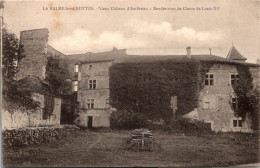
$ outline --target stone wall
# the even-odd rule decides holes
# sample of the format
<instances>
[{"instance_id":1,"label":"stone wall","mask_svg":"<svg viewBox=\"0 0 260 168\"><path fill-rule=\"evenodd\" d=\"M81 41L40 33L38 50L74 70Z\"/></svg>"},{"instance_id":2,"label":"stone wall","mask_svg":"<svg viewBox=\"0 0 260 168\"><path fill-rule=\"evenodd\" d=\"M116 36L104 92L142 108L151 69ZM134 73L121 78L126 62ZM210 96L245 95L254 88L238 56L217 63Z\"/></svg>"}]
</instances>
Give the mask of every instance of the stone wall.
<instances>
[{"instance_id":1,"label":"stone wall","mask_svg":"<svg viewBox=\"0 0 260 168\"><path fill-rule=\"evenodd\" d=\"M24 46L24 50L26 57L21 60L18 64L19 71L17 75L17 80L21 79L29 75L37 77L39 77L42 79L46 78L45 77L45 69L47 62L47 54L46 56L47 51L48 33L48 29L38 29L34 30L22 31L20 34L20 41L23 46Z\"/></svg>"},{"instance_id":2,"label":"stone wall","mask_svg":"<svg viewBox=\"0 0 260 168\"><path fill-rule=\"evenodd\" d=\"M33 94L33 99L40 102L40 107L36 110L35 111L23 109L24 108L18 108L11 113L5 109L2 108L1 114L2 122L2 130L9 129L27 127L47 126L54 125L60 125L61 104L61 100L55 97L55 104L53 114L49 119L43 120L42 116L43 116L42 112L44 107L44 95L36 93Z\"/></svg>"},{"instance_id":3,"label":"stone wall","mask_svg":"<svg viewBox=\"0 0 260 168\"><path fill-rule=\"evenodd\" d=\"M214 64L210 69L208 73L214 74L214 86L204 86L200 93L199 100L199 107L184 117L195 119L197 119L211 124L212 130L226 132L230 131L239 132L237 131L246 132L252 132L250 125L251 123L247 116L246 119L242 124L242 127L233 127L233 120L241 120L241 118L236 117L232 108L232 99L235 95L233 88L231 85L231 73L238 73L236 68L234 65L222 64ZM207 106L205 102L210 102Z\"/></svg>"},{"instance_id":4,"label":"stone wall","mask_svg":"<svg viewBox=\"0 0 260 168\"><path fill-rule=\"evenodd\" d=\"M80 74L78 97L78 101L80 102L80 110L81 108L79 119L79 125L83 126L87 126L88 124L88 116L93 116L93 122L92 126L95 127L109 127L110 125L110 118L111 111L109 106L107 103L109 99L109 68L112 64L112 60L107 62L101 62L85 63L81 65L80 66L79 70ZM90 99L94 99L94 109L87 109L87 101L88 97ZM89 89L89 80L96 80L96 89Z\"/></svg>"}]
</instances>

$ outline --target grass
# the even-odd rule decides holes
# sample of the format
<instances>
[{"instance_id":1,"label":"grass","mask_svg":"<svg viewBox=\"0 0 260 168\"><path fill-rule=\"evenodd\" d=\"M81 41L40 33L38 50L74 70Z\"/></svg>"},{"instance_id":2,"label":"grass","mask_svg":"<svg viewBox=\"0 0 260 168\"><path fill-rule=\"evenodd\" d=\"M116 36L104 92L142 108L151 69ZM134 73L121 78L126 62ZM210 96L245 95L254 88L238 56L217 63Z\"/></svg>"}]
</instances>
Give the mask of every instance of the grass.
<instances>
[{"instance_id":1,"label":"grass","mask_svg":"<svg viewBox=\"0 0 260 168\"><path fill-rule=\"evenodd\" d=\"M124 140L129 137L130 131L113 131L105 129L107 130L97 130L93 131L83 130L78 131L66 137L51 143L38 144L20 148L11 149L4 146L3 149L3 162L5 166L90 166L231 166L243 164L259 162L259 140L258 136L250 134L236 134L232 133L206 134L197 135L193 134L188 135L180 134L171 134L164 132L157 131L153 133L155 140L161 148L152 152L138 152L123 150Z\"/></svg>"}]
</instances>

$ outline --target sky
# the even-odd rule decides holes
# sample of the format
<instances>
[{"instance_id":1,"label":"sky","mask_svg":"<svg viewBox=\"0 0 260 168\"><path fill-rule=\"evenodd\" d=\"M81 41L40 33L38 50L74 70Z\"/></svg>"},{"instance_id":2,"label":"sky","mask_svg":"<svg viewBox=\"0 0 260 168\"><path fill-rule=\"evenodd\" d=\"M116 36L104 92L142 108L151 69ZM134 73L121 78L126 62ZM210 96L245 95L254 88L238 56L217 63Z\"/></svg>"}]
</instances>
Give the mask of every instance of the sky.
<instances>
[{"instance_id":1,"label":"sky","mask_svg":"<svg viewBox=\"0 0 260 168\"><path fill-rule=\"evenodd\" d=\"M209 1L203 0L192 1L184 0L165 0L155 1L127 0L117 1L105 0L103 1L59 1L23 2L9 1L5 2L4 15L4 22L7 24L7 28L19 36L19 31L42 28L48 28L49 32L49 40L48 44L65 54L74 54L78 53L106 51L110 50L114 47L127 49L127 54L144 55L169 55L186 54L186 47L191 46L192 54L209 54L209 48L212 48L212 54L225 57L233 44L244 57L248 58L247 62L255 62L259 55L259 2L252 0L246 1L238 0L234 1L214 0ZM94 10L51 10L50 7L69 7L87 7ZM149 10L112 10L110 8L123 8L127 9L129 7L147 8ZM174 8L177 10L152 10L155 8ZM110 10L101 10L101 8L109 8ZM189 9L195 9L200 8L200 10L186 10ZM202 10L202 8L210 9L212 10Z\"/></svg>"}]
</instances>

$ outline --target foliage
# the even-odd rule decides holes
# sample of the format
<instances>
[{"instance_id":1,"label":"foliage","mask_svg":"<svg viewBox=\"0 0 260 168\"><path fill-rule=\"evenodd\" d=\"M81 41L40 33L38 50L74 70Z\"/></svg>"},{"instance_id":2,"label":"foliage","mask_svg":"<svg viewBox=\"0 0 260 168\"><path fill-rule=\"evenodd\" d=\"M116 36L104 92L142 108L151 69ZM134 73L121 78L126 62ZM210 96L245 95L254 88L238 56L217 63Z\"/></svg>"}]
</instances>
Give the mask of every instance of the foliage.
<instances>
[{"instance_id":1,"label":"foliage","mask_svg":"<svg viewBox=\"0 0 260 168\"><path fill-rule=\"evenodd\" d=\"M61 109L61 123L64 124L72 124L77 117L78 115L78 110L77 95L73 93L72 94L69 92L71 84L70 82L65 79L67 79L67 75L68 73L66 68L60 66L59 63L59 59L56 58L51 55L48 58L46 68L46 77L45 81L49 84L50 89L52 93L60 96L62 100Z\"/></svg>"},{"instance_id":2,"label":"foliage","mask_svg":"<svg viewBox=\"0 0 260 168\"><path fill-rule=\"evenodd\" d=\"M171 96L178 96L178 106L177 115L182 115L188 113L198 106L199 91L203 86L205 75L211 65L212 64L202 64L197 61L188 59L183 61L172 61L172 60L156 62L131 63L123 64L125 63L114 64L110 69L110 96L112 101L111 103L114 108L121 110L128 110L137 113L141 113L152 120L160 118L164 119L166 123L169 123L172 117L172 111L170 104Z\"/></svg>"},{"instance_id":3,"label":"foliage","mask_svg":"<svg viewBox=\"0 0 260 168\"><path fill-rule=\"evenodd\" d=\"M67 90L70 85L70 82L66 81L67 70L59 66L59 60L51 56L49 57L48 58L46 68L46 77L45 81L47 82L49 86L51 91L56 94L63 95L65 95Z\"/></svg>"},{"instance_id":4,"label":"foliage","mask_svg":"<svg viewBox=\"0 0 260 168\"><path fill-rule=\"evenodd\" d=\"M3 33L3 46L2 65L2 78L5 86L7 87L8 82L11 82L15 80L15 77L18 70L17 69L17 64L21 59L25 57L23 46L20 44L19 43L18 39L15 34L10 32L5 28L4 27L2 31ZM7 89L9 88L4 88Z\"/></svg>"},{"instance_id":5,"label":"foliage","mask_svg":"<svg viewBox=\"0 0 260 168\"><path fill-rule=\"evenodd\" d=\"M259 113L260 115L259 108L259 100L260 102L259 96L259 88L253 88L253 84L252 83L253 79L248 66L241 65L237 65L236 67L239 75L239 83L235 85L233 85L234 90L238 98L238 107L235 111L236 114L244 119L245 119L247 115L252 119L252 128L255 130L259 129Z\"/></svg>"},{"instance_id":6,"label":"foliage","mask_svg":"<svg viewBox=\"0 0 260 168\"><path fill-rule=\"evenodd\" d=\"M110 120L111 126L112 128L123 129L129 129L142 128L146 126L147 126L147 119L140 113L128 112L130 111L124 110L120 110L118 111L114 111L111 115Z\"/></svg>"},{"instance_id":7,"label":"foliage","mask_svg":"<svg viewBox=\"0 0 260 168\"><path fill-rule=\"evenodd\" d=\"M172 130L175 132L180 132L193 133L197 132L196 133L200 132L199 133L211 132L211 127L204 122L195 120L193 121L189 119L185 118L181 118L183 117L180 118L174 122L172 126Z\"/></svg>"},{"instance_id":8,"label":"foliage","mask_svg":"<svg viewBox=\"0 0 260 168\"><path fill-rule=\"evenodd\" d=\"M77 102L77 95L75 92L74 94L62 97L61 112L61 124L73 124L74 122L78 117L79 108L79 104Z\"/></svg>"},{"instance_id":9,"label":"foliage","mask_svg":"<svg viewBox=\"0 0 260 168\"><path fill-rule=\"evenodd\" d=\"M15 129L11 130L7 130L3 131L2 135L3 137L3 144L8 146L15 147L19 147L37 143L47 142L52 141L56 139L60 139L63 133L64 134L66 132L73 132L77 129L74 127L68 127L68 126L64 128L60 127L45 127L31 128Z\"/></svg>"},{"instance_id":10,"label":"foliage","mask_svg":"<svg viewBox=\"0 0 260 168\"><path fill-rule=\"evenodd\" d=\"M44 102L43 115L43 119L45 120L51 117L53 114L55 103L55 98L52 96L48 95L44 95Z\"/></svg>"},{"instance_id":11,"label":"foliage","mask_svg":"<svg viewBox=\"0 0 260 168\"><path fill-rule=\"evenodd\" d=\"M15 80L14 82L10 83L9 84L8 89L9 87L9 91L8 94L2 96L5 101L4 105L3 107L7 110L12 113L16 108L24 108L27 110L34 110L39 107L39 102L34 100L32 97L32 93L27 89L25 89L19 86Z\"/></svg>"},{"instance_id":12,"label":"foliage","mask_svg":"<svg viewBox=\"0 0 260 168\"><path fill-rule=\"evenodd\" d=\"M34 101L31 96L31 92L19 86L16 80L15 81L16 74L18 70L16 65L21 59L25 57L23 46L19 44L18 39L15 34L14 34L10 32L5 28L3 28L3 45L2 66L2 94L3 98L6 102L10 102L4 105L6 109L10 112L13 112L14 109L23 107L29 110L35 109L39 106L39 102Z\"/></svg>"}]
</instances>

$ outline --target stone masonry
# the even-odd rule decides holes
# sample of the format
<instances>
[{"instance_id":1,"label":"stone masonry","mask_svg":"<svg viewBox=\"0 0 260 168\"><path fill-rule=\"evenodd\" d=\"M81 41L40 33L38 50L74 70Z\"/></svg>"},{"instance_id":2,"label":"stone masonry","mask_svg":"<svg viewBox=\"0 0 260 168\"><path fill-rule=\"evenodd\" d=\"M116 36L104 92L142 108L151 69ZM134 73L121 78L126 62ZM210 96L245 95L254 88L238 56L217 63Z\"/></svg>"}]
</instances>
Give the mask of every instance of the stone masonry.
<instances>
[{"instance_id":1,"label":"stone masonry","mask_svg":"<svg viewBox=\"0 0 260 168\"><path fill-rule=\"evenodd\" d=\"M47 51L48 33L48 29L38 29L34 30L22 31L20 35L20 43L24 46L24 50L26 57L24 58L18 63L19 71L17 75L17 80L18 80L30 75L31 76L39 77L42 79L46 78L45 77L45 70L47 62L47 54L46 56Z\"/></svg>"}]
</instances>

